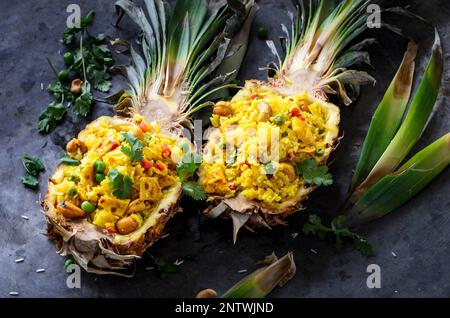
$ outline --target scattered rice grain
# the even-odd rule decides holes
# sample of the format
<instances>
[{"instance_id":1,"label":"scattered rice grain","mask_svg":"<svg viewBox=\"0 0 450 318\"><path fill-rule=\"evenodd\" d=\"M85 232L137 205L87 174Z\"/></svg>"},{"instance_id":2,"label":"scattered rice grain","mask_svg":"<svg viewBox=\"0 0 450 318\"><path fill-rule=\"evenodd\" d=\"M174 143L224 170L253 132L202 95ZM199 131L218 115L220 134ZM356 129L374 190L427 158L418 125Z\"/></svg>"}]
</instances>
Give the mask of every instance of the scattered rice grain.
<instances>
[{"instance_id":1,"label":"scattered rice grain","mask_svg":"<svg viewBox=\"0 0 450 318\"><path fill-rule=\"evenodd\" d=\"M22 215L21 218L25 220L29 220L29 217L25 216L27 215Z\"/></svg>"},{"instance_id":2,"label":"scattered rice grain","mask_svg":"<svg viewBox=\"0 0 450 318\"><path fill-rule=\"evenodd\" d=\"M245 273L249 270L245 269L241 269L243 270L239 270L238 273Z\"/></svg>"},{"instance_id":3,"label":"scattered rice grain","mask_svg":"<svg viewBox=\"0 0 450 318\"><path fill-rule=\"evenodd\" d=\"M24 258L19 258L15 260L15 263L20 263L24 261Z\"/></svg>"},{"instance_id":4,"label":"scattered rice grain","mask_svg":"<svg viewBox=\"0 0 450 318\"><path fill-rule=\"evenodd\" d=\"M45 269L41 268L42 269L38 269L37 268L36 273L41 273L45 272Z\"/></svg>"}]
</instances>

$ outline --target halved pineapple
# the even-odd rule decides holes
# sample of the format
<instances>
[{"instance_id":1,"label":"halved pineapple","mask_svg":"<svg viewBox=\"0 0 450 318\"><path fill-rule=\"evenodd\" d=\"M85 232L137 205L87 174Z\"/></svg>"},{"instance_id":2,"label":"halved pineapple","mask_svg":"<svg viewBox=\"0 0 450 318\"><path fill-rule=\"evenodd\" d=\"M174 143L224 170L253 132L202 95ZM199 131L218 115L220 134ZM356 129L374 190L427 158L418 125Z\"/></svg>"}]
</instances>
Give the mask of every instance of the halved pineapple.
<instances>
[{"instance_id":1,"label":"halved pineapple","mask_svg":"<svg viewBox=\"0 0 450 318\"><path fill-rule=\"evenodd\" d=\"M207 137L208 141L204 148L204 159L199 170L199 179L209 197L210 206L205 213L211 217L224 216L232 218L234 226L234 240L240 227L270 226L283 223L286 217L301 208L301 203L316 186L330 181L319 180L301 167L307 165L328 178L325 166L338 138L340 117L338 106L328 102L328 96L333 95L347 105L358 95L360 85L373 83L374 79L366 73L347 69L357 63L368 61L368 54L360 50L373 40L366 40L350 48L348 44L365 29L367 0L346 0L330 7L331 1L310 1L310 6L304 6L301 0L297 8L297 17L290 35L286 30L287 48L285 61L277 68L276 75L265 82L252 80L246 81L245 85L230 102L216 103L211 120L213 128ZM269 47L278 56L274 44L268 40Z\"/></svg>"},{"instance_id":2,"label":"halved pineapple","mask_svg":"<svg viewBox=\"0 0 450 318\"><path fill-rule=\"evenodd\" d=\"M57 241L61 254L71 254L79 264L93 272L101 272L107 267L120 270L132 264L133 260L143 253L147 247L160 237L167 221L179 210L177 205L181 192L181 183L176 173L176 163L173 158L181 158L182 151L179 145L180 139L161 134L157 125L151 125L140 118L128 119L104 116L97 119L80 132L77 139L72 140L83 146L68 154L80 163L76 165L61 164L49 180L48 189L43 205L49 225L49 235ZM142 151L143 155L141 161L133 161L121 151L121 147L127 146L127 142L121 139L122 133L131 133L144 144ZM118 188L113 185L113 172L130 182L127 186L125 181ZM90 204L95 207L92 211L86 210L83 204ZM100 170L94 167L104 165ZM177 156L168 152L178 152Z\"/></svg>"},{"instance_id":3,"label":"halved pineapple","mask_svg":"<svg viewBox=\"0 0 450 318\"><path fill-rule=\"evenodd\" d=\"M190 115L209 104L207 97L212 93L222 89L240 65L241 59L228 60L242 43L232 40L247 41L248 30L256 8L253 0L245 0L241 3L233 1L233 8L225 1L181 0L176 2L173 10L168 10L163 0L146 0L148 20L143 10L128 0L119 0L115 4L126 12L142 29L143 58L131 47L132 65L119 67L130 82L129 89L121 96L114 110L123 117L102 117L89 124L77 137L67 144L68 158L59 166L49 182L48 191L43 203L48 224L50 237L56 241L61 255L72 255L76 262L89 272L105 274L132 275L134 261L142 256L147 247L160 237L168 220L179 211L178 202L182 192L192 186L193 181L177 175L177 165L192 157L192 144L182 136L183 125L190 126ZM235 69L228 73L218 72L218 67L224 63Z\"/></svg>"}]
</instances>

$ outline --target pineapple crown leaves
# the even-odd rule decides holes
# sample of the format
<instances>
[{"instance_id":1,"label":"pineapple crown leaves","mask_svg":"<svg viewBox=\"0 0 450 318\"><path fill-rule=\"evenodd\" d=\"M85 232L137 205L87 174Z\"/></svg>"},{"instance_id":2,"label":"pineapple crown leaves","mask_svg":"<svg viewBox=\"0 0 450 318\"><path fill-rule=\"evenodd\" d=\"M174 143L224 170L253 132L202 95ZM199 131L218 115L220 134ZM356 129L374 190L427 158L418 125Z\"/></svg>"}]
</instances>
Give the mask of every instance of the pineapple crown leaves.
<instances>
[{"instance_id":1,"label":"pineapple crown leaves","mask_svg":"<svg viewBox=\"0 0 450 318\"><path fill-rule=\"evenodd\" d=\"M235 61L235 66L231 72L219 74L215 73L222 63L230 59L229 52L230 45L245 21L252 17L249 12L255 9L254 0L213 0L208 3L204 0L178 0L171 11L163 0L145 0L145 10L128 0L118 0L115 5L122 10L142 29L142 56L130 46L132 64L117 68L129 81L128 99L132 102L125 105L133 111L157 117L156 113L165 108L171 113L160 117L173 118L175 126L187 120L194 110L202 108L201 102L206 103L207 97L231 81L231 75L236 72L240 65L241 61ZM150 102L155 99L165 107L154 107Z\"/></svg>"},{"instance_id":2,"label":"pineapple crown leaves","mask_svg":"<svg viewBox=\"0 0 450 318\"><path fill-rule=\"evenodd\" d=\"M337 6L333 0L311 0L307 6L304 0L295 0L296 15L291 13L291 33L285 25L281 27L285 34L284 48L286 53L284 61L282 61L273 42L267 40L270 50L277 56L279 63L277 75L290 79L309 82L307 89L326 100L327 95L338 95L345 105L349 105L358 96L360 85L375 84L375 79L365 72L350 69L358 64L370 64L369 54L362 50L368 45L373 43L375 39L366 39L359 43L350 47L349 46L352 41L367 29L367 20L368 16L366 9L370 1L366 0L343 0ZM305 72L315 74L309 81L305 78L299 79Z\"/></svg>"}]
</instances>

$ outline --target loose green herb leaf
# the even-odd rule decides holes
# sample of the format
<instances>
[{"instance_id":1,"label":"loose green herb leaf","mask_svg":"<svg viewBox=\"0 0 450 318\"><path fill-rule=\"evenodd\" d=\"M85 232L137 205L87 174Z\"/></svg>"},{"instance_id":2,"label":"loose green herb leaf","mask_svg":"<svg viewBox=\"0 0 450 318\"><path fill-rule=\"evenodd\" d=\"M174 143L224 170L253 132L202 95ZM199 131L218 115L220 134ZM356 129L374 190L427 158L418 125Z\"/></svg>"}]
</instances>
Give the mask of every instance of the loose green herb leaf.
<instances>
[{"instance_id":1,"label":"loose green herb leaf","mask_svg":"<svg viewBox=\"0 0 450 318\"><path fill-rule=\"evenodd\" d=\"M373 255L373 249L369 242L359 235L349 230L346 225L346 217L341 215L333 219L331 223L331 227L328 227L323 224L319 216L315 215L309 215L308 223L305 223L303 227L303 233L306 235L313 235L319 237L320 239L324 239L328 233L334 233L336 241L336 250L339 252L342 248L342 238L346 237L352 240L355 248L360 251L363 255L368 256Z\"/></svg>"},{"instance_id":2,"label":"loose green herb leaf","mask_svg":"<svg viewBox=\"0 0 450 318\"><path fill-rule=\"evenodd\" d=\"M38 128L39 132L44 133L48 133L54 129L59 121L61 121L65 115L67 111L65 106L61 103L52 102L52 103L48 105L46 109L40 114L39 119L39 123Z\"/></svg>"},{"instance_id":3,"label":"loose green herb leaf","mask_svg":"<svg viewBox=\"0 0 450 318\"><path fill-rule=\"evenodd\" d=\"M114 169L110 171L109 170L108 176L110 180L109 182L109 186L113 189L113 195L121 199L127 199L131 196L132 188L132 179L129 177L120 173L118 170Z\"/></svg>"},{"instance_id":4,"label":"loose green herb leaf","mask_svg":"<svg viewBox=\"0 0 450 318\"><path fill-rule=\"evenodd\" d=\"M60 159L60 163L62 164L75 166L76 165L80 165L80 161L71 157L67 155L65 155Z\"/></svg>"},{"instance_id":5,"label":"loose green herb leaf","mask_svg":"<svg viewBox=\"0 0 450 318\"><path fill-rule=\"evenodd\" d=\"M44 172L45 168L41 160L37 157L26 154L22 158L22 162L25 169L29 175L36 177L38 176L40 172Z\"/></svg>"},{"instance_id":6,"label":"loose green herb leaf","mask_svg":"<svg viewBox=\"0 0 450 318\"><path fill-rule=\"evenodd\" d=\"M76 38L76 34L81 30L77 28L70 28L66 27L63 32L62 35L62 43L65 45L69 45L75 42Z\"/></svg>"},{"instance_id":7,"label":"loose green herb leaf","mask_svg":"<svg viewBox=\"0 0 450 318\"><path fill-rule=\"evenodd\" d=\"M39 184L38 179L34 176L29 175L29 176L24 177L23 176L21 180L24 185L34 190L38 189Z\"/></svg>"},{"instance_id":8,"label":"loose green herb leaf","mask_svg":"<svg viewBox=\"0 0 450 318\"><path fill-rule=\"evenodd\" d=\"M63 99L67 101L72 102L76 99L76 96L72 93L71 92L68 87L65 86L58 81L48 85L47 91L54 96L57 100L61 100Z\"/></svg>"},{"instance_id":9,"label":"loose green herb leaf","mask_svg":"<svg viewBox=\"0 0 450 318\"><path fill-rule=\"evenodd\" d=\"M310 184L314 184L318 186L322 185L327 186L333 184L333 180L332 176L328 171L328 167L324 165L325 166L318 166L316 161L312 159L309 159L296 166L296 171L297 175L302 176L306 183Z\"/></svg>"},{"instance_id":10,"label":"loose green herb leaf","mask_svg":"<svg viewBox=\"0 0 450 318\"><path fill-rule=\"evenodd\" d=\"M201 164L196 162L199 161L196 156L188 155L186 155L181 163L178 164L176 168L177 173L180 178L181 182L185 182L186 181L190 178L194 176L195 172L199 166Z\"/></svg>"},{"instance_id":11,"label":"loose green herb leaf","mask_svg":"<svg viewBox=\"0 0 450 318\"><path fill-rule=\"evenodd\" d=\"M78 115L86 117L87 115L90 111L92 104L93 100L93 96L91 92L91 88L89 82L85 81L83 84L82 94L76 99L74 104L73 111Z\"/></svg>"},{"instance_id":12,"label":"loose green herb leaf","mask_svg":"<svg viewBox=\"0 0 450 318\"><path fill-rule=\"evenodd\" d=\"M112 76L102 70L98 70L94 69L88 67L87 72L87 77L92 81L94 89L98 90L98 91L106 93L109 92L112 86L111 77Z\"/></svg>"},{"instance_id":13,"label":"loose green herb leaf","mask_svg":"<svg viewBox=\"0 0 450 318\"><path fill-rule=\"evenodd\" d=\"M179 271L179 266L175 265L174 263L163 257L156 257L152 256L153 261L157 268L159 274L162 279L164 279L171 273L175 273Z\"/></svg>"},{"instance_id":14,"label":"loose green herb leaf","mask_svg":"<svg viewBox=\"0 0 450 318\"><path fill-rule=\"evenodd\" d=\"M206 195L202 187L198 182L194 181L191 181L183 183L182 188L183 193L188 196L195 200L199 201L204 200L206 199Z\"/></svg>"},{"instance_id":15,"label":"loose green herb leaf","mask_svg":"<svg viewBox=\"0 0 450 318\"><path fill-rule=\"evenodd\" d=\"M122 143L121 147L121 151L129 157L130 157L131 161L137 161L137 162L141 161L143 156L142 151L142 142L133 135L130 133L122 133L122 140L127 142L129 146L123 145Z\"/></svg>"}]
</instances>

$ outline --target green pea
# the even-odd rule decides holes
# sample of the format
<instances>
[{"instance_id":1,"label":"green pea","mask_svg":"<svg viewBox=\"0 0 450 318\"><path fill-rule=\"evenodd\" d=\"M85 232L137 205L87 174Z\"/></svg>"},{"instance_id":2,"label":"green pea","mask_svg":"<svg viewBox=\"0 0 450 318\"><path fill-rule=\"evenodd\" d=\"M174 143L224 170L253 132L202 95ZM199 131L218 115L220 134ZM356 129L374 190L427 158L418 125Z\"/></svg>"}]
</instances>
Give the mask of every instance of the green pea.
<instances>
[{"instance_id":1,"label":"green pea","mask_svg":"<svg viewBox=\"0 0 450 318\"><path fill-rule=\"evenodd\" d=\"M58 80L62 82L66 82L70 79L70 75L68 71L67 70L63 70L58 73Z\"/></svg>"},{"instance_id":2,"label":"green pea","mask_svg":"<svg viewBox=\"0 0 450 318\"><path fill-rule=\"evenodd\" d=\"M81 209L88 213L90 213L94 212L96 207L95 206L94 204L89 201L84 201L81 205Z\"/></svg>"},{"instance_id":3,"label":"green pea","mask_svg":"<svg viewBox=\"0 0 450 318\"><path fill-rule=\"evenodd\" d=\"M74 64L74 59L75 61L73 54L70 52L65 52L63 56L65 64L68 66L70 66Z\"/></svg>"},{"instance_id":4,"label":"green pea","mask_svg":"<svg viewBox=\"0 0 450 318\"><path fill-rule=\"evenodd\" d=\"M77 189L75 188L70 188L67 193L67 194L69 197L73 197L73 196L77 195Z\"/></svg>"},{"instance_id":5,"label":"green pea","mask_svg":"<svg viewBox=\"0 0 450 318\"><path fill-rule=\"evenodd\" d=\"M325 151L324 148L317 148L316 150L316 154L320 156L322 156L323 155Z\"/></svg>"},{"instance_id":6,"label":"green pea","mask_svg":"<svg viewBox=\"0 0 450 318\"><path fill-rule=\"evenodd\" d=\"M102 173L96 173L96 177L95 175L96 180L99 184L101 182L105 179L105 175Z\"/></svg>"},{"instance_id":7,"label":"green pea","mask_svg":"<svg viewBox=\"0 0 450 318\"><path fill-rule=\"evenodd\" d=\"M68 180L73 182L78 183L80 180L78 176L74 175L70 175L68 178Z\"/></svg>"},{"instance_id":8,"label":"green pea","mask_svg":"<svg viewBox=\"0 0 450 318\"><path fill-rule=\"evenodd\" d=\"M98 172L104 172L106 168L106 164L102 161L98 160L99 161L95 161L94 166L94 167L97 173Z\"/></svg>"},{"instance_id":9,"label":"green pea","mask_svg":"<svg viewBox=\"0 0 450 318\"><path fill-rule=\"evenodd\" d=\"M259 39L266 39L268 35L268 31L266 27L259 27L257 31L257 35Z\"/></svg>"},{"instance_id":10,"label":"green pea","mask_svg":"<svg viewBox=\"0 0 450 318\"><path fill-rule=\"evenodd\" d=\"M276 115L273 119L273 121L276 125L280 126L284 124L285 120L284 116L280 115Z\"/></svg>"}]
</instances>

